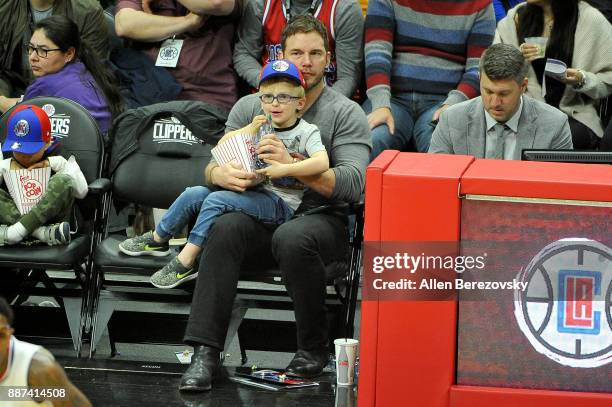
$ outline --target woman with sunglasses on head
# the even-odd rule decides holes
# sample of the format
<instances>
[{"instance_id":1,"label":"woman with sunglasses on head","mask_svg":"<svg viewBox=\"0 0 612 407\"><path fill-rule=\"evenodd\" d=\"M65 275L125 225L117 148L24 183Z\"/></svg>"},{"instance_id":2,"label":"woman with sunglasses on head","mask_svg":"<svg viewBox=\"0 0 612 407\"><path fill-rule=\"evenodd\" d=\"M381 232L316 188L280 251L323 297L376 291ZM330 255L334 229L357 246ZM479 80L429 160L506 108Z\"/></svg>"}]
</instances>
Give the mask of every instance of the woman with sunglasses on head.
<instances>
[{"instance_id":1,"label":"woman with sunglasses on head","mask_svg":"<svg viewBox=\"0 0 612 407\"><path fill-rule=\"evenodd\" d=\"M88 110L97 122L103 134L107 133L113 120L122 110L121 98L113 76L99 56L92 50L86 42L80 40L78 29L75 23L65 16L55 15L37 22L27 48L31 68L35 79L27 88L23 97L25 101L37 96L57 96L73 100ZM6 111L20 100L2 97L0 99L0 111Z\"/></svg>"},{"instance_id":2,"label":"woman with sunglasses on head","mask_svg":"<svg viewBox=\"0 0 612 407\"><path fill-rule=\"evenodd\" d=\"M543 101L559 109L568 115L574 149L597 149L604 132L598 112L600 100L612 94L612 26L600 12L585 1L575 0L528 0L509 11L507 17L499 22L494 41L511 44L519 48L530 65L528 73L529 82L526 94L538 100ZM545 75L547 63L551 59L562 61L567 67L566 73L556 77Z\"/></svg>"}]
</instances>

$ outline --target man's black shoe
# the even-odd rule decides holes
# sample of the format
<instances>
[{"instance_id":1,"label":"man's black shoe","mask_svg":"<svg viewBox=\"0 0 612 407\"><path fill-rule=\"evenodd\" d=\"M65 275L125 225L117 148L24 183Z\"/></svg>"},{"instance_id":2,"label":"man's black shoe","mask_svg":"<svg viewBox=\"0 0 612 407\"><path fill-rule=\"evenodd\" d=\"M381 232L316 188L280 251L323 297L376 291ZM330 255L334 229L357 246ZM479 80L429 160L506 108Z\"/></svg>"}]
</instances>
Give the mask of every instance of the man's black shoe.
<instances>
[{"instance_id":1,"label":"man's black shoe","mask_svg":"<svg viewBox=\"0 0 612 407\"><path fill-rule=\"evenodd\" d=\"M187 370L183 375L179 387L179 391L206 391L210 390L213 377L217 373L220 368L220 350L201 345L194 347L194 353L191 360L191 364Z\"/></svg>"},{"instance_id":2,"label":"man's black shoe","mask_svg":"<svg viewBox=\"0 0 612 407\"><path fill-rule=\"evenodd\" d=\"M309 351L303 350L298 350L286 369L286 373L294 376L305 377L305 378L314 377L320 375L327 364L329 359L329 354L327 349L322 349L318 350Z\"/></svg>"}]
</instances>

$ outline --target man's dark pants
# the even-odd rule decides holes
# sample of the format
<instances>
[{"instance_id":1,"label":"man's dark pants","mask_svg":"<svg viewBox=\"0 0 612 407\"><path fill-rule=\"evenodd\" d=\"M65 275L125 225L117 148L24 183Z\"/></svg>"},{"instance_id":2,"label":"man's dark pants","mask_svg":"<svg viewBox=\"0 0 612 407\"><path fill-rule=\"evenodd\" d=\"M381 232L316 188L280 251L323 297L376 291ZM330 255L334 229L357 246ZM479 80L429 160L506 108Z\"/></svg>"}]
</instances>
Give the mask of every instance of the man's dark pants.
<instances>
[{"instance_id":1,"label":"man's dark pants","mask_svg":"<svg viewBox=\"0 0 612 407\"><path fill-rule=\"evenodd\" d=\"M212 228L205 244L199 267L199 273L193 297L190 316L184 340L191 344L200 344L223 349L239 278L243 264L255 264L264 268L278 264L284 282L293 301L297 326L297 341L299 350L315 350L327 347L328 335L325 301L326 287L325 264L345 259L348 242L346 226L341 218L327 214L314 214L296 218L273 230L246 215L239 213L229 213L220 217Z\"/></svg>"}]
</instances>

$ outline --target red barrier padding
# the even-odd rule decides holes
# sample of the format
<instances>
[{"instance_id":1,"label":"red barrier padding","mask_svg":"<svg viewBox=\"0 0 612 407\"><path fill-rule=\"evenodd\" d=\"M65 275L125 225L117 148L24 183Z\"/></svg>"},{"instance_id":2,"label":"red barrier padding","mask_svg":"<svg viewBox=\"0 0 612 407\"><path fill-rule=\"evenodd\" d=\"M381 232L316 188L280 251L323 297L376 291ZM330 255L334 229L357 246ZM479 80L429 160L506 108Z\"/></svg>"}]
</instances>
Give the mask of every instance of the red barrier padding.
<instances>
[{"instance_id":1,"label":"red barrier padding","mask_svg":"<svg viewBox=\"0 0 612 407\"><path fill-rule=\"evenodd\" d=\"M461 194L469 194L537 198L600 201L612 201L612 165L594 164L582 164L489 160L482 159L474 161L461 180Z\"/></svg>"}]
</instances>

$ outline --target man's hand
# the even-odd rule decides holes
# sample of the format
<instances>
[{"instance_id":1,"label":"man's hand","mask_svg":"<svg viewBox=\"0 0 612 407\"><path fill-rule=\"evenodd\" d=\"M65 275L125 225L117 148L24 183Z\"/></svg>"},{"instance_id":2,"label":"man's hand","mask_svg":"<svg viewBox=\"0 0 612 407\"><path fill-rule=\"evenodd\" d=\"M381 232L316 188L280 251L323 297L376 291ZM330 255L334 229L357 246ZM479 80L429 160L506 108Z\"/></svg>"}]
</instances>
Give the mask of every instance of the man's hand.
<instances>
[{"instance_id":1,"label":"man's hand","mask_svg":"<svg viewBox=\"0 0 612 407\"><path fill-rule=\"evenodd\" d=\"M155 0L142 0L141 3L142 7L144 12L149 14L153 14L151 7L151 3Z\"/></svg>"},{"instance_id":2,"label":"man's hand","mask_svg":"<svg viewBox=\"0 0 612 407\"><path fill-rule=\"evenodd\" d=\"M269 160L279 163L289 164L293 161L283 142L274 135L270 134L262 137L257 147L258 158L266 162Z\"/></svg>"},{"instance_id":3,"label":"man's hand","mask_svg":"<svg viewBox=\"0 0 612 407\"><path fill-rule=\"evenodd\" d=\"M395 125L393 116L390 108L385 107L381 107L373 111L367 115L368 123L371 130L380 125L385 124L388 126L390 134L394 134L395 129Z\"/></svg>"},{"instance_id":4,"label":"man's hand","mask_svg":"<svg viewBox=\"0 0 612 407\"><path fill-rule=\"evenodd\" d=\"M31 170L39 168L44 168L49 166L49 161L47 160L43 160L33 164L26 169Z\"/></svg>"},{"instance_id":5,"label":"man's hand","mask_svg":"<svg viewBox=\"0 0 612 407\"><path fill-rule=\"evenodd\" d=\"M283 177L287 176L289 172L290 164L283 164L273 160L263 160L270 165L262 169L256 170L257 173L268 177L274 179Z\"/></svg>"},{"instance_id":6,"label":"man's hand","mask_svg":"<svg viewBox=\"0 0 612 407\"><path fill-rule=\"evenodd\" d=\"M442 106L435 111L432 117L432 122L437 123L439 120L441 113L449 107L449 105L447 104L443 104Z\"/></svg>"},{"instance_id":7,"label":"man's hand","mask_svg":"<svg viewBox=\"0 0 612 407\"><path fill-rule=\"evenodd\" d=\"M584 82L584 74L580 71L576 69L572 68L568 68L566 72L566 75L564 80L562 81L566 84L572 86L576 86Z\"/></svg>"},{"instance_id":8,"label":"man's hand","mask_svg":"<svg viewBox=\"0 0 612 407\"><path fill-rule=\"evenodd\" d=\"M190 28L186 31L190 32L194 32L200 29L204 24L207 18L208 17L204 16L191 12L185 16L185 19L189 22L190 26Z\"/></svg>"},{"instance_id":9,"label":"man's hand","mask_svg":"<svg viewBox=\"0 0 612 407\"><path fill-rule=\"evenodd\" d=\"M210 173L210 181L214 184L228 190L239 192L243 192L247 189L255 185L261 181L257 175L257 174L245 171L241 165L235 161L233 161L225 165L221 165L213 168Z\"/></svg>"}]
</instances>

